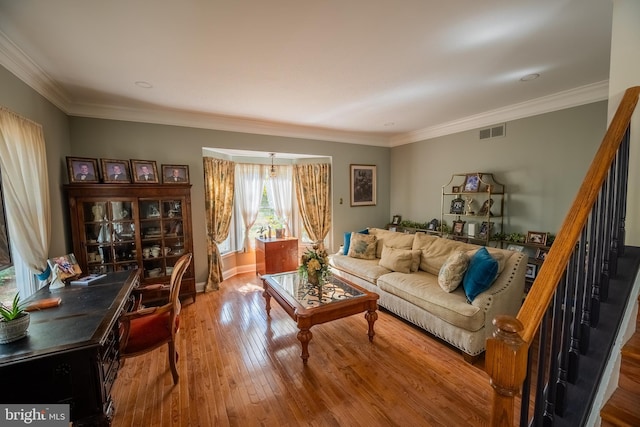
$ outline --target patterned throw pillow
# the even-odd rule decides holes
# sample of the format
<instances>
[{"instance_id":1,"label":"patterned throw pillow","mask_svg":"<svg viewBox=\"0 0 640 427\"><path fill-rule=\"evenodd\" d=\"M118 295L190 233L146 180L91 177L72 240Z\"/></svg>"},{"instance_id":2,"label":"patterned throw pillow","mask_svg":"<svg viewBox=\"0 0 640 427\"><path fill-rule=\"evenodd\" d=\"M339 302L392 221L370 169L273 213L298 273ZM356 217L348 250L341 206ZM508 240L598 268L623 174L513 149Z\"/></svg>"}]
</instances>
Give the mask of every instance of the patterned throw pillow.
<instances>
[{"instance_id":1,"label":"patterned throw pillow","mask_svg":"<svg viewBox=\"0 0 640 427\"><path fill-rule=\"evenodd\" d=\"M349 257L364 259L376 259L376 236L374 235L357 233L352 233L350 245L348 253Z\"/></svg>"},{"instance_id":2,"label":"patterned throw pillow","mask_svg":"<svg viewBox=\"0 0 640 427\"><path fill-rule=\"evenodd\" d=\"M438 277L438 283L443 290L450 293L454 291L459 286L463 279L469 265L470 259L466 253L462 251L456 251L450 255L440 269Z\"/></svg>"}]
</instances>

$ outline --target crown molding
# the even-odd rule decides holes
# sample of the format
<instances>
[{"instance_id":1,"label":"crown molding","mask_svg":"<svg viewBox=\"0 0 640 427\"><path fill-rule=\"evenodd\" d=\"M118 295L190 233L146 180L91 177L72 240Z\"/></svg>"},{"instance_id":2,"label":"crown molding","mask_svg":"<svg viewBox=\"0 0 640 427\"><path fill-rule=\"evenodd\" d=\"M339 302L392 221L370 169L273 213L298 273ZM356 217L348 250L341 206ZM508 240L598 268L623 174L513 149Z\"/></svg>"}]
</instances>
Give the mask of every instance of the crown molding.
<instances>
[{"instance_id":1,"label":"crown molding","mask_svg":"<svg viewBox=\"0 0 640 427\"><path fill-rule=\"evenodd\" d=\"M423 129L394 136L390 138L390 147L398 146L428 139L484 127L500 123L583 105L608 99L608 80L607 80L564 91L508 106Z\"/></svg>"}]
</instances>

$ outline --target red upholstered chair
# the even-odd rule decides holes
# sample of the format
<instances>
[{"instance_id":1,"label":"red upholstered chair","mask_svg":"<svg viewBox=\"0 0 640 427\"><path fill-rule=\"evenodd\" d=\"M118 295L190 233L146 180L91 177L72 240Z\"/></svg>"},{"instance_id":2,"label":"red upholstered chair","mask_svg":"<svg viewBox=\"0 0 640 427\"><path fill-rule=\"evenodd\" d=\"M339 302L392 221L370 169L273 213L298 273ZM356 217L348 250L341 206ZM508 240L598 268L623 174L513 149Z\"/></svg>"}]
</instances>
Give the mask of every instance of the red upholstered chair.
<instances>
[{"instance_id":1,"label":"red upholstered chair","mask_svg":"<svg viewBox=\"0 0 640 427\"><path fill-rule=\"evenodd\" d=\"M174 385L178 383L179 377L176 365L178 356L175 347L175 337L179 329L179 315L181 306L179 298L179 294L182 278L191 261L192 254L185 254L174 265L169 286L169 302L163 306L143 308L120 315L120 356L124 358L133 357L155 349L168 342L168 352L169 362L173 377ZM151 285L154 290L157 285Z\"/></svg>"}]
</instances>

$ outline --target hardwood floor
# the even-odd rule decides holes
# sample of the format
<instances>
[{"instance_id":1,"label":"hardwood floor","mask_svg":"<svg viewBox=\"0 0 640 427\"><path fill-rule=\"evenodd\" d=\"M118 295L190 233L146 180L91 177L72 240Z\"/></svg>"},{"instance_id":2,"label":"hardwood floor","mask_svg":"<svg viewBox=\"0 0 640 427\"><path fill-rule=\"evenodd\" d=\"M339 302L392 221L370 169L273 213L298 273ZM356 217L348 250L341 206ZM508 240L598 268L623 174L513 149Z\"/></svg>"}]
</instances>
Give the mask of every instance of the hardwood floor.
<instances>
[{"instance_id":1,"label":"hardwood floor","mask_svg":"<svg viewBox=\"0 0 640 427\"><path fill-rule=\"evenodd\" d=\"M367 323L363 314L312 327L313 337L309 345L310 358L306 367L302 363L296 325L279 305L273 301L270 320L266 316L261 280L253 274L245 274L223 281L220 291L198 295L197 303L183 306L178 346L180 382L174 387L168 364L166 347L127 361L120 371L112 392L115 405L114 426L352 426L482 426L488 424L491 390L483 359L472 366L464 361L460 352L383 310L379 311L373 343L368 342Z\"/></svg>"}]
</instances>

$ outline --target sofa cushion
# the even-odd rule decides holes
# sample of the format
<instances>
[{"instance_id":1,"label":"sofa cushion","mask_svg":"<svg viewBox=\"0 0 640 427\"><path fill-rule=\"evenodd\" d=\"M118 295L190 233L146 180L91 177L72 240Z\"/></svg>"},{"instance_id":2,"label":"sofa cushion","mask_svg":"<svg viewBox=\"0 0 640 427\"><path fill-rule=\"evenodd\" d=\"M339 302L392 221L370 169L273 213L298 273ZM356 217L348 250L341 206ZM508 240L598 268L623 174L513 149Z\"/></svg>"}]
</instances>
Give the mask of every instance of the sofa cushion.
<instances>
[{"instance_id":1,"label":"sofa cushion","mask_svg":"<svg viewBox=\"0 0 640 427\"><path fill-rule=\"evenodd\" d=\"M470 331L477 331L484 327L485 320L484 311L480 308L468 303L462 286L450 293L444 292L440 287L437 280L437 276L421 271L411 274L393 272L380 276L377 282L379 288L429 312L433 315L452 325Z\"/></svg>"},{"instance_id":2,"label":"sofa cushion","mask_svg":"<svg viewBox=\"0 0 640 427\"><path fill-rule=\"evenodd\" d=\"M381 258L383 247L384 245L398 249L411 249L414 241L414 234L410 234L397 232L376 228L370 228L368 233L375 235L378 241L376 252L376 257Z\"/></svg>"},{"instance_id":3,"label":"sofa cushion","mask_svg":"<svg viewBox=\"0 0 640 427\"><path fill-rule=\"evenodd\" d=\"M477 246L453 240L438 237L434 237L434 240L421 249L422 253L421 254L420 269L432 274L437 277L442 266L450 255L456 251L467 251L478 247Z\"/></svg>"},{"instance_id":4,"label":"sofa cushion","mask_svg":"<svg viewBox=\"0 0 640 427\"><path fill-rule=\"evenodd\" d=\"M398 249L384 245L383 246L382 255L379 262L379 265L393 271L408 273L417 271L419 263L420 251L413 251L409 249Z\"/></svg>"},{"instance_id":5,"label":"sofa cushion","mask_svg":"<svg viewBox=\"0 0 640 427\"><path fill-rule=\"evenodd\" d=\"M342 252L343 255L348 255L349 247L350 249L351 236L353 232L345 232L344 235L343 251ZM364 230L359 231L356 233L365 234L369 234L368 229L364 229Z\"/></svg>"},{"instance_id":6,"label":"sofa cushion","mask_svg":"<svg viewBox=\"0 0 640 427\"><path fill-rule=\"evenodd\" d=\"M463 280L463 288L469 302L472 302L476 296L488 289L496 278L498 271L498 262L490 254L485 247L481 247L471 259L466 273Z\"/></svg>"},{"instance_id":7,"label":"sofa cushion","mask_svg":"<svg viewBox=\"0 0 640 427\"><path fill-rule=\"evenodd\" d=\"M452 292L459 286L462 281L469 264L470 258L465 251L456 251L449 256L441 268L438 277L438 283L443 290L447 292Z\"/></svg>"},{"instance_id":8,"label":"sofa cushion","mask_svg":"<svg viewBox=\"0 0 640 427\"><path fill-rule=\"evenodd\" d=\"M353 258L348 256L337 254L330 256L329 261L331 266L340 270L348 272L370 282L375 285L379 277L392 271L379 265L378 259L368 260Z\"/></svg>"},{"instance_id":9,"label":"sofa cushion","mask_svg":"<svg viewBox=\"0 0 640 427\"><path fill-rule=\"evenodd\" d=\"M376 252L377 240L375 235L364 234L358 233L352 233L351 238L350 247L348 252L348 256L355 258L364 259L376 259Z\"/></svg>"}]
</instances>

